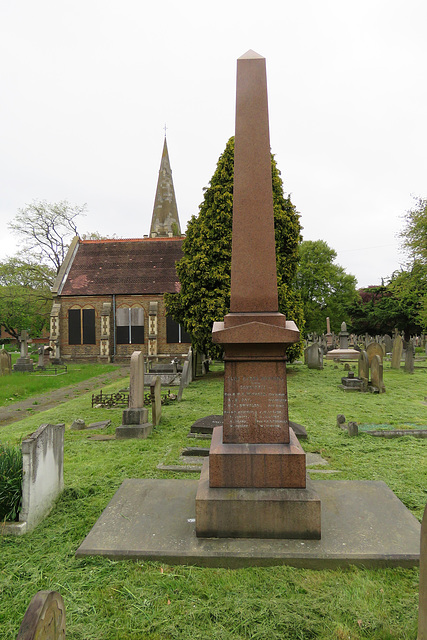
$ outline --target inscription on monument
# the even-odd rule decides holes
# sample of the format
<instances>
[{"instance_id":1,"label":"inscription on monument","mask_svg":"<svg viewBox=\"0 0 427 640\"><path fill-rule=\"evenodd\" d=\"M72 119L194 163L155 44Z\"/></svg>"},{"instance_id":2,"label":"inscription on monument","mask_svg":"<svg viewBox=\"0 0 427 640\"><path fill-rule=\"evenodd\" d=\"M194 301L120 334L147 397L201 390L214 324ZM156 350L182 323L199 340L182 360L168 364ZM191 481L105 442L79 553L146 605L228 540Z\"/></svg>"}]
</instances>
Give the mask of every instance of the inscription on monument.
<instances>
[{"instance_id":1,"label":"inscription on monument","mask_svg":"<svg viewBox=\"0 0 427 640\"><path fill-rule=\"evenodd\" d=\"M252 363L251 369L260 369L259 375L245 375L243 371L247 372L248 363L243 370L242 363L234 363L234 372L226 380L224 394L224 441L231 442L272 443L289 442L287 396L283 377L276 371L277 375L266 375L264 363ZM276 368L284 368L284 363L277 363ZM238 375L241 367L242 374Z\"/></svg>"}]
</instances>

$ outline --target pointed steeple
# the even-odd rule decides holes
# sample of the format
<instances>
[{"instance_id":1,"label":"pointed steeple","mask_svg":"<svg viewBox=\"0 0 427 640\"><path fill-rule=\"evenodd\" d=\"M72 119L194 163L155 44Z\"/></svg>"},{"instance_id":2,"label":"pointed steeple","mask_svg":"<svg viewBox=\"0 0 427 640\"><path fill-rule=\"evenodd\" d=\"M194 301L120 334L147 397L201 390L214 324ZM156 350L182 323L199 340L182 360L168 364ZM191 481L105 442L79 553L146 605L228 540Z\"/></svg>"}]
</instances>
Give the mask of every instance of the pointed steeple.
<instances>
[{"instance_id":1,"label":"pointed steeple","mask_svg":"<svg viewBox=\"0 0 427 640\"><path fill-rule=\"evenodd\" d=\"M165 135L163 150L153 211L150 232L150 237L172 237L181 236L181 231L174 189L166 139Z\"/></svg>"}]
</instances>

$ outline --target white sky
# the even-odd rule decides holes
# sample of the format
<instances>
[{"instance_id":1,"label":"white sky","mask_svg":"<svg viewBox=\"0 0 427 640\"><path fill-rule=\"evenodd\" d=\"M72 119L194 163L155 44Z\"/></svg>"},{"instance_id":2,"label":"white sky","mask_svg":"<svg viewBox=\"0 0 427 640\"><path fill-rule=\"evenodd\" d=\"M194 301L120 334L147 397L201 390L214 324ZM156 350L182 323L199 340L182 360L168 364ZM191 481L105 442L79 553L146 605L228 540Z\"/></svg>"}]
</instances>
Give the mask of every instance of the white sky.
<instances>
[{"instance_id":1,"label":"white sky","mask_svg":"<svg viewBox=\"0 0 427 640\"><path fill-rule=\"evenodd\" d=\"M141 237L149 232L166 122L169 152L182 229L197 210L228 138L234 133L236 59L250 48L267 58L271 143L285 186L302 217L304 240L324 239L338 254L337 262L357 277L360 287L378 283L396 270L404 259L396 235L403 225L402 216L413 203L411 195L427 196L427 3L423 0L267 0L163 1L121 0L0 0L0 260L19 248L6 227L18 209L35 199L87 204L89 213L80 223L80 232L93 231L121 237Z\"/></svg>"}]
</instances>

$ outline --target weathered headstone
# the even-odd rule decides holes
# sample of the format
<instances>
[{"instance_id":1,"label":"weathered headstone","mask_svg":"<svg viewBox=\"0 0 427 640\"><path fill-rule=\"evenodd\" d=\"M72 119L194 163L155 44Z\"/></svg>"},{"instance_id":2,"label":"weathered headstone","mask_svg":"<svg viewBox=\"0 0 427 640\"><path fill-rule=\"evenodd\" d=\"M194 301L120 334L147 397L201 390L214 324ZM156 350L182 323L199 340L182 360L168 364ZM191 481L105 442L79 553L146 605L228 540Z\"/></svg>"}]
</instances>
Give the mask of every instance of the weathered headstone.
<instances>
[{"instance_id":1,"label":"weathered headstone","mask_svg":"<svg viewBox=\"0 0 427 640\"><path fill-rule=\"evenodd\" d=\"M306 348L305 351L306 363L309 369L323 369L323 350L319 347L318 343L314 343Z\"/></svg>"},{"instance_id":2,"label":"weathered headstone","mask_svg":"<svg viewBox=\"0 0 427 640\"><path fill-rule=\"evenodd\" d=\"M162 410L161 399L161 380L160 376L156 376L154 380L150 385L150 390L152 413L152 422L154 426L158 425L160 421L161 417Z\"/></svg>"},{"instance_id":3,"label":"weathered headstone","mask_svg":"<svg viewBox=\"0 0 427 640\"><path fill-rule=\"evenodd\" d=\"M392 344L392 339L389 334L385 334L383 338L384 339L384 343L386 354L391 353L392 353L393 343Z\"/></svg>"},{"instance_id":4,"label":"weathered headstone","mask_svg":"<svg viewBox=\"0 0 427 640\"><path fill-rule=\"evenodd\" d=\"M20 337L20 356L17 360L13 367L14 371L33 371L34 367L34 364L32 360L28 355L28 335L27 331L22 331Z\"/></svg>"},{"instance_id":5,"label":"weathered headstone","mask_svg":"<svg viewBox=\"0 0 427 640\"><path fill-rule=\"evenodd\" d=\"M402 355L403 349L403 342L401 337L398 333L395 338L393 344L391 364L391 369L400 369Z\"/></svg>"},{"instance_id":6,"label":"weathered headstone","mask_svg":"<svg viewBox=\"0 0 427 640\"><path fill-rule=\"evenodd\" d=\"M70 430L83 430L86 428L86 424L84 419L82 419L78 418L73 421L70 426Z\"/></svg>"},{"instance_id":7,"label":"weathered headstone","mask_svg":"<svg viewBox=\"0 0 427 640\"><path fill-rule=\"evenodd\" d=\"M209 457L204 463L196 497L196 535L203 537L317 538L321 535L320 500L306 477L305 454L289 424L286 377L286 348L299 340L299 331L293 322L289 322L278 310L276 265L265 59L250 50L238 60L237 71L236 122L234 167L233 220L230 310L222 322L213 323L213 342L224 345L225 360L223 425L214 429Z\"/></svg>"},{"instance_id":8,"label":"weathered headstone","mask_svg":"<svg viewBox=\"0 0 427 640\"><path fill-rule=\"evenodd\" d=\"M427 640L427 505L426 505L422 521L420 543L420 560L419 583L419 599L418 622L418 631L417 640Z\"/></svg>"},{"instance_id":9,"label":"weathered headstone","mask_svg":"<svg viewBox=\"0 0 427 640\"><path fill-rule=\"evenodd\" d=\"M37 370L43 370L45 369L44 350L44 345L41 345L38 349L38 357Z\"/></svg>"},{"instance_id":10,"label":"weathered headstone","mask_svg":"<svg viewBox=\"0 0 427 640\"><path fill-rule=\"evenodd\" d=\"M384 351L381 344L375 341L372 341L366 348L366 352L368 357L369 365L370 367L373 357L376 355L378 355L382 363L383 359L384 353Z\"/></svg>"},{"instance_id":11,"label":"weathered headstone","mask_svg":"<svg viewBox=\"0 0 427 640\"><path fill-rule=\"evenodd\" d=\"M11 361L11 357L10 353L3 349L1 350L0 351L0 376L4 375L8 375L11 374L12 368Z\"/></svg>"},{"instance_id":12,"label":"weathered headstone","mask_svg":"<svg viewBox=\"0 0 427 640\"><path fill-rule=\"evenodd\" d=\"M383 364L381 359L379 355L375 354L372 359L371 364L371 389L378 390L378 393L385 393L385 387L383 379Z\"/></svg>"},{"instance_id":13,"label":"weathered headstone","mask_svg":"<svg viewBox=\"0 0 427 640\"><path fill-rule=\"evenodd\" d=\"M407 345L407 346L405 354L405 359L404 370L409 373L414 373L414 349L413 342L411 339Z\"/></svg>"},{"instance_id":14,"label":"weathered headstone","mask_svg":"<svg viewBox=\"0 0 427 640\"><path fill-rule=\"evenodd\" d=\"M18 632L17 640L65 640L65 606L62 597L58 592L52 591L39 591L32 599L28 607Z\"/></svg>"},{"instance_id":15,"label":"weathered headstone","mask_svg":"<svg viewBox=\"0 0 427 640\"><path fill-rule=\"evenodd\" d=\"M153 424L148 422L148 409L144 408L144 358L141 351L136 351L131 354L130 367L129 404L129 408L123 411L122 425L116 428L116 438L120 439L129 438L145 438L152 432Z\"/></svg>"},{"instance_id":16,"label":"weathered headstone","mask_svg":"<svg viewBox=\"0 0 427 640\"><path fill-rule=\"evenodd\" d=\"M366 382L366 387L369 380L369 361L367 352L364 350L360 352L358 362L358 377Z\"/></svg>"},{"instance_id":17,"label":"weathered headstone","mask_svg":"<svg viewBox=\"0 0 427 640\"><path fill-rule=\"evenodd\" d=\"M348 425L348 432L349 436L358 436L358 424L355 422L349 422Z\"/></svg>"}]
</instances>

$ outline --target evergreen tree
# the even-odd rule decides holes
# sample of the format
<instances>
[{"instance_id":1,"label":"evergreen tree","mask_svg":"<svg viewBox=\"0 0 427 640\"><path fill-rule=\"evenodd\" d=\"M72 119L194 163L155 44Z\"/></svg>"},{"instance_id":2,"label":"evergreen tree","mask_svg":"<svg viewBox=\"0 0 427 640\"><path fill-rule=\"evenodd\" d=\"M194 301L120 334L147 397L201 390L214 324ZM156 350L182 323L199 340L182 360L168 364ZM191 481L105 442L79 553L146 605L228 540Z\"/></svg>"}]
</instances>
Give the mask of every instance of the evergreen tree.
<instances>
[{"instance_id":1,"label":"evergreen tree","mask_svg":"<svg viewBox=\"0 0 427 640\"><path fill-rule=\"evenodd\" d=\"M213 344L211 338L213 321L222 321L229 310L230 298L230 288L234 158L234 137L231 137L219 159L216 169L199 210L198 216L193 215L189 223L183 245L183 258L177 263L177 271L181 286L180 293L166 295L167 312L190 333L194 347L217 358L223 353L221 347ZM272 175L279 309L289 320L293 320L302 333L304 326L303 309L300 297L292 288L298 262L298 245L301 240L299 216L289 198L285 198L280 172L272 155ZM292 361L301 354L301 342L287 349L288 360Z\"/></svg>"}]
</instances>

